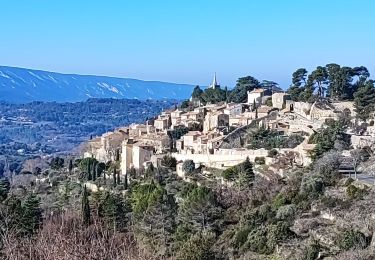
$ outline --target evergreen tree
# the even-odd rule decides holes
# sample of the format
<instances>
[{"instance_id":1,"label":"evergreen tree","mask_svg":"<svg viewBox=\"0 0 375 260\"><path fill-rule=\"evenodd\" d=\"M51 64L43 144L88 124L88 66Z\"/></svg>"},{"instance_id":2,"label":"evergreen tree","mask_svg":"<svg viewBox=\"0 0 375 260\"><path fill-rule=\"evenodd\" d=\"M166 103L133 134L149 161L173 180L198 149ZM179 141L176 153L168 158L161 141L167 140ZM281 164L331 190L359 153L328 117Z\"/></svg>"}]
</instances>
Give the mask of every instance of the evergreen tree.
<instances>
[{"instance_id":1,"label":"evergreen tree","mask_svg":"<svg viewBox=\"0 0 375 260\"><path fill-rule=\"evenodd\" d=\"M4 178L0 179L0 202L4 201L8 196L8 195L10 188L10 183L8 179L7 178Z\"/></svg>"},{"instance_id":2,"label":"evergreen tree","mask_svg":"<svg viewBox=\"0 0 375 260\"><path fill-rule=\"evenodd\" d=\"M173 195L168 195L166 190L161 186L152 181L150 184L136 186L132 193L132 204L136 225L137 234L142 235L139 237L150 245L155 254L159 256L167 256L171 253L168 249L173 241L173 236L176 226L176 221L177 205L174 199Z\"/></svg>"},{"instance_id":3,"label":"evergreen tree","mask_svg":"<svg viewBox=\"0 0 375 260\"><path fill-rule=\"evenodd\" d=\"M42 222L42 212L40 206L40 199L34 194L29 194L23 202L22 205L23 210L22 219L22 225L24 230L26 234L31 234L35 233L40 226Z\"/></svg>"},{"instance_id":4,"label":"evergreen tree","mask_svg":"<svg viewBox=\"0 0 375 260\"><path fill-rule=\"evenodd\" d=\"M232 102L239 103L243 103L247 102L247 97L248 99L247 92L248 92L260 87L260 84L258 80L250 76L246 76L248 77L243 77L238 79L236 85L229 95L229 101Z\"/></svg>"},{"instance_id":5,"label":"evergreen tree","mask_svg":"<svg viewBox=\"0 0 375 260\"><path fill-rule=\"evenodd\" d=\"M204 230L210 230L215 231L219 226L219 221L218 221L221 217L221 208L217 206L217 200L215 195L209 188L205 187L194 187L186 196L183 201L178 210L178 218L180 223L184 223L188 228L192 234L199 231Z\"/></svg>"},{"instance_id":6,"label":"evergreen tree","mask_svg":"<svg viewBox=\"0 0 375 260\"><path fill-rule=\"evenodd\" d=\"M194 89L192 93L192 98L201 98L202 93L203 95L203 90L197 85Z\"/></svg>"},{"instance_id":7,"label":"evergreen tree","mask_svg":"<svg viewBox=\"0 0 375 260\"><path fill-rule=\"evenodd\" d=\"M88 163L87 166L87 178L89 181L92 180L92 174L91 167L91 163Z\"/></svg>"},{"instance_id":8,"label":"evergreen tree","mask_svg":"<svg viewBox=\"0 0 375 260\"><path fill-rule=\"evenodd\" d=\"M150 177L154 175L153 174L155 170L155 168L153 164L151 162L150 165L147 167L146 172L146 176Z\"/></svg>"},{"instance_id":9,"label":"evergreen tree","mask_svg":"<svg viewBox=\"0 0 375 260\"><path fill-rule=\"evenodd\" d=\"M85 185L84 187L82 197L82 204L81 208L82 216L82 220L83 224L87 226L91 224L91 215L89 202L87 189Z\"/></svg>"},{"instance_id":10,"label":"evergreen tree","mask_svg":"<svg viewBox=\"0 0 375 260\"><path fill-rule=\"evenodd\" d=\"M117 172L117 184L119 185L121 183L120 172Z\"/></svg>"},{"instance_id":11,"label":"evergreen tree","mask_svg":"<svg viewBox=\"0 0 375 260\"><path fill-rule=\"evenodd\" d=\"M117 168L113 168L113 184L115 188L117 184L117 179L116 174L117 176L116 169Z\"/></svg>"},{"instance_id":12,"label":"evergreen tree","mask_svg":"<svg viewBox=\"0 0 375 260\"><path fill-rule=\"evenodd\" d=\"M354 95L354 105L356 113L356 117L361 120L365 121L370 118L371 113L373 113L375 109L375 93L374 82L372 81L367 81L365 85L359 88L357 92Z\"/></svg>"},{"instance_id":13,"label":"evergreen tree","mask_svg":"<svg viewBox=\"0 0 375 260\"><path fill-rule=\"evenodd\" d=\"M91 169L92 173L92 180L95 181L97 177L97 168L94 162Z\"/></svg>"},{"instance_id":14,"label":"evergreen tree","mask_svg":"<svg viewBox=\"0 0 375 260\"><path fill-rule=\"evenodd\" d=\"M73 167L73 162L71 158L69 161L68 168L68 172L71 173L72 173Z\"/></svg>"},{"instance_id":15,"label":"evergreen tree","mask_svg":"<svg viewBox=\"0 0 375 260\"><path fill-rule=\"evenodd\" d=\"M306 84L307 70L303 68L300 68L295 71L292 75L292 84L288 90L288 92L290 95L292 100L295 101L306 101L307 93L305 92L306 88L305 89Z\"/></svg>"},{"instance_id":16,"label":"evergreen tree","mask_svg":"<svg viewBox=\"0 0 375 260\"><path fill-rule=\"evenodd\" d=\"M292 81L293 85L297 87L302 87L305 83L306 85L307 70L304 68L299 68L301 69L297 69L292 75Z\"/></svg>"},{"instance_id":17,"label":"evergreen tree","mask_svg":"<svg viewBox=\"0 0 375 260\"><path fill-rule=\"evenodd\" d=\"M247 157L245 161L238 166L238 185L241 189L245 189L250 187L252 186L254 181L255 175L253 171L253 165L250 161L248 157Z\"/></svg>"},{"instance_id":18,"label":"evergreen tree","mask_svg":"<svg viewBox=\"0 0 375 260\"><path fill-rule=\"evenodd\" d=\"M128 188L128 176L126 172L124 180L124 187L126 191Z\"/></svg>"},{"instance_id":19,"label":"evergreen tree","mask_svg":"<svg viewBox=\"0 0 375 260\"><path fill-rule=\"evenodd\" d=\"M315 85L317 88L317 94L319 98L320 98L324 97L328 80L328 75L327 70L325 67L319 66L309 75L308 79L307 84L310 88L315 89Z\"/></svg>"},{"instance_id":20,"label":"evergreen tree","mask_svg":"<svg viewBox=\"0 0 375 260\"><path fill-rule=\"evenodd\" d=\"M112 193L106 191L101 194L98 208L99 216L105 219L111 228L115 231L121 231L125 228L127 223L129 220L126 213L131 211L129 206L120 195Z\"/></svg>"}]
</instances>

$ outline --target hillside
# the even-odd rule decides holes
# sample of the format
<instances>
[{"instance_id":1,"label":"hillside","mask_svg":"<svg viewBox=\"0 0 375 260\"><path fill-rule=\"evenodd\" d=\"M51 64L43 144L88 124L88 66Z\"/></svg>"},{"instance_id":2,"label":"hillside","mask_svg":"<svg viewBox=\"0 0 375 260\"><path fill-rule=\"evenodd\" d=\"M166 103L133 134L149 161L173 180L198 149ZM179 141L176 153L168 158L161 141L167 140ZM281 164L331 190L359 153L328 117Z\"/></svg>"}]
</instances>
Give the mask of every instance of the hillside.
<instances>
[{"instance_id":1,"label":"hillside","mask_svg":"<svg viewBox=\"0 0 375 260\"><path fill-rule=\"evenodd\" d=\"M162 82L156 81L144 81L135 79L85 75L64 74L52 72L11 67L0 66L0 100L16 103L21 103L33 101L45 101L72 102L83 101L89 98L113 98L146 99L185 99L191 95L193 85Z\"/></svg>"}]
</instances>

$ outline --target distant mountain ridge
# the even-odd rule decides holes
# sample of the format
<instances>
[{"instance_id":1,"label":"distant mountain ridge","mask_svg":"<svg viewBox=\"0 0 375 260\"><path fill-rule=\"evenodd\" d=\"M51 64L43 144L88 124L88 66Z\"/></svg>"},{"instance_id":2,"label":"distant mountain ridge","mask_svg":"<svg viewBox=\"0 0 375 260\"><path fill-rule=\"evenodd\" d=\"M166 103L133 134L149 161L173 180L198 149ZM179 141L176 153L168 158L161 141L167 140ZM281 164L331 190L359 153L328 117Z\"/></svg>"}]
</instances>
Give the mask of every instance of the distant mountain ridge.
<instances>
[{"instance_id":1,"label":"distant mountain ridge","mask_svg":"<svg viewBox=\"0 0 375 260\"><path fill-rule=\"evenodd\" d=\"M0 100L7 101L13 103L21 103L35 101L77 102L78 101L83 101L89 98L106 98L155 99L185 99L191 96L194 85L163 82L157 81L145 81L136 79L89 75L67 74L30 69L4 66L0 66Z\"/></svg>"}]
</instances>

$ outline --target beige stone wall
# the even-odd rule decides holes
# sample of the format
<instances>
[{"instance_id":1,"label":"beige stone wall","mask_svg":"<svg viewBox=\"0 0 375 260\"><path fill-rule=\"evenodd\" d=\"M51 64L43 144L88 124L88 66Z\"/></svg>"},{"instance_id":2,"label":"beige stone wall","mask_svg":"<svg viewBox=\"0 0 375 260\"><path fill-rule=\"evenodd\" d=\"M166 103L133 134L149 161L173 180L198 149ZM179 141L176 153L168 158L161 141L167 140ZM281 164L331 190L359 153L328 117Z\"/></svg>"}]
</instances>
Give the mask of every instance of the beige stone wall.
<instances>
[{"instance_id":1,"label":"beige stone wall","mask_svg":"<svg viewBox=\"0 0 375 260\"><path fill-rule=\"evenodd\" d=\"M181 154L175 153L171 155L179 161L184 161L188 159L192 160L196 163L200 163L206 165L207 167L220 168L225 168L236 165L244 161L248 156L252 162L257 157L261 156L266 157L268 153L265 149L253 150L249 150L237 151L230 149L219 149L222 150L218 153L212 154Z\"/></svg>"},{"instance_id":2,"label":"beige stone wall","mask_svg":"<svg viewBox=\"0 0 375 260\"><path fill-rule=\"evenodd\" d=\"M158 130L164 130L168 129L168 119L166 118L159 118L154 121L154 127Z\"/></svg>"},{"instance_id":3,"label":"beige stone wall","mask_svg":"<svg viewBox=\"0 0 375 260\"><path fill-rule=\"evenodd\" d=\"M286 99L290 97L290 95L285 93L274 93L272 96L272 106L279 109L283 109Z\"/></svg>"},{"instance_id":4,"label":"beige stone wall","mask_svg":"<svg viewBox=\"0 0 375 260\"><path fill-rule=\"evenodd\" d=\"M254 99L256 103L259 104L261 100L261 98L263 95L263 93L256 92L254 93L248 92L248 104L252 105L254 103Z\"/></svg>"},{"instance_id":5,"label":"beige stone wall","mask_svg":"<svg viewBox=\"0 0 375 260\"><path fill-rule=\"evenodd\" d=\"M294 108L294 112L299 114L307 118L311 118L309 116L312 104L305 102L294 102L293 106Z\"/></svg>"},{"instance_id":6,"label":"beige stone wall","mask_svg":"<svg viewBox=\"0 0 375 260\"><path fill-rule=\"evenodd\" d=\"M134 145L133 148L133 167L136 169L142 169L144 163L151 160L151 156L153 155L153 151L149 149L144 149L144 148L140 146Z\"/></svg>"},{"instance_id":7,"label":"beige stone wall","mask_svg":"<svg viewBox=\"0 0 375 260\"><path fill-rule=\"evenodd\" d=\"M126 174L128 170L132 167L133 156L133 152L132 151L133 145L124 143L122 147L121 160L121 172L124 176Z\"/></svg>"}]
</instances>

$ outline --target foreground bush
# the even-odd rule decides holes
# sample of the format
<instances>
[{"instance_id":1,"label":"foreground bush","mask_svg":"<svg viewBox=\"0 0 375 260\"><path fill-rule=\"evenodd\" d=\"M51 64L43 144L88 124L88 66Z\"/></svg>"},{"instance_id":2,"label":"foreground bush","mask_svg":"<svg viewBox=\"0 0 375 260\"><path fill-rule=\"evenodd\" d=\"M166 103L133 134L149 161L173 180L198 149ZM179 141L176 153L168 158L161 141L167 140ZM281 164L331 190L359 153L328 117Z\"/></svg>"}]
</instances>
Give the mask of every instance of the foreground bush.
<instances>
[{"instance_id":1,"label":"foreground bush","mask_svg":"<svg viewBox=\"0 0 375 260\"><path fill-rule=\"evenodd\" d=\"M50 260L64 260L69 259L73 260L88 259L118 259L131 260L152 259L152 257L148 256L135 247L135 242L131 236L123 233L114 233L108 229L100 221L96 221L87 228L82 226L80 216L70 213L59 216L51 217L45 220L44 225L34 237L18 237L13 233L7 233L3 240L3 255L1 259L7 259L18 260L27 259Z\"/></svg>"}]
</instances>

